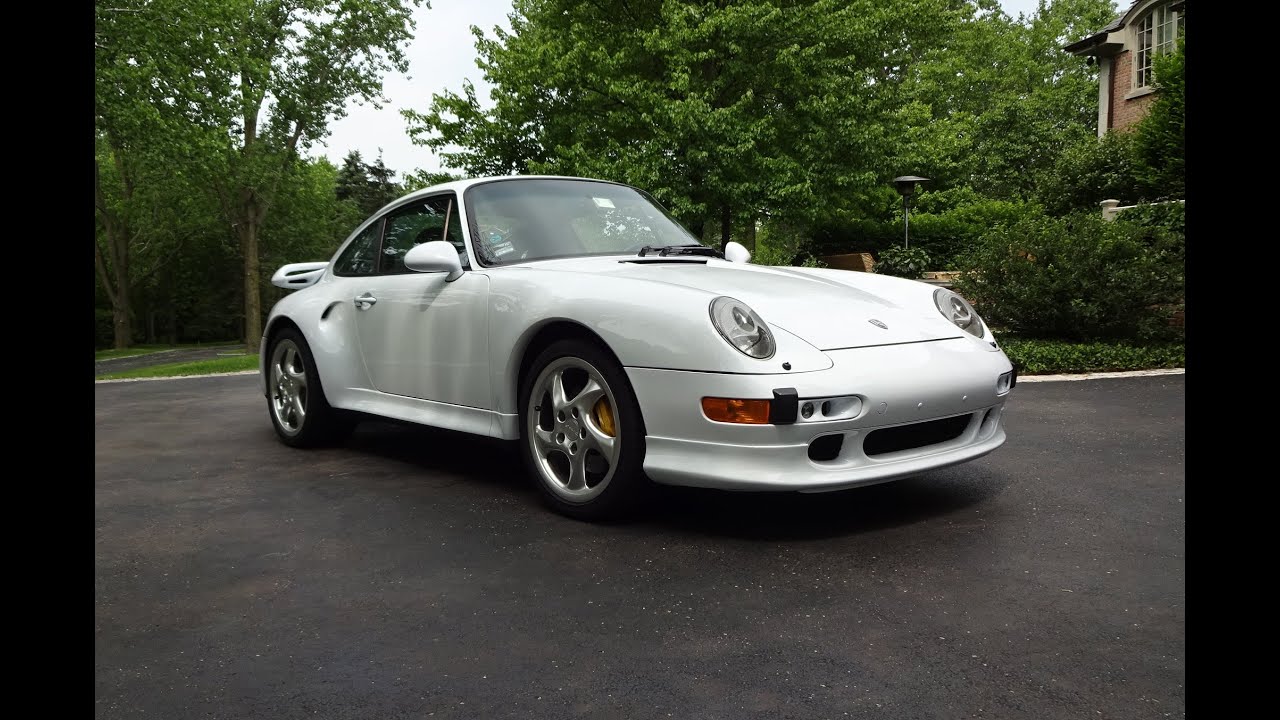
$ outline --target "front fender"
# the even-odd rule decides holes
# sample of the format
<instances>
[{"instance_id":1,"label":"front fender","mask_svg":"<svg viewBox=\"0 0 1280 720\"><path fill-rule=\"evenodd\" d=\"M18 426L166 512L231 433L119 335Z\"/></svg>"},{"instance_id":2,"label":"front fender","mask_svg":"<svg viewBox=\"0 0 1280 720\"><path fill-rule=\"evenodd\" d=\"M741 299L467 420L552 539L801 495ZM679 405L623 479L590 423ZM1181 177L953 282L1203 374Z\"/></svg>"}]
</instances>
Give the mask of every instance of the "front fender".
<instances>
[{"instance_id":1,"label":"front fender","mask_svg":"<svg viewBox=\"0 0 1280 720\"><path fill-rule=\"evenodd\" d=\"M515 390L525 349L541 329L554 322L572 322L588 329L604 341L623 366L719 373L750 374L804 373L831 368L832 362L825 354L798 337L778 327L771 327L778 347L773 357L766 360L753 359L732 348L717 332L710 319L709 306L716 293L642 279L513 268L491 273L490 346L496 409L504 413L516 413Z\"/></svg>"},{"instance_id":2,"label":"front fender","mask_svg":"<svg viewBox=\"0 0 1280 720\"><path fill-rule=\"evenodd\" d=\"M336 406L341 406L347 388L367 388L371 385L354 336L351 330L355 308L331 276L327 275L314 285L294 292L278 301L272 309L264 326L259 367L263 381L264 394L269 392L266 368L268 337L287 319L299 328L311 351L318 375L322 379L326 399Z\"/></svg>"}]
</instances>

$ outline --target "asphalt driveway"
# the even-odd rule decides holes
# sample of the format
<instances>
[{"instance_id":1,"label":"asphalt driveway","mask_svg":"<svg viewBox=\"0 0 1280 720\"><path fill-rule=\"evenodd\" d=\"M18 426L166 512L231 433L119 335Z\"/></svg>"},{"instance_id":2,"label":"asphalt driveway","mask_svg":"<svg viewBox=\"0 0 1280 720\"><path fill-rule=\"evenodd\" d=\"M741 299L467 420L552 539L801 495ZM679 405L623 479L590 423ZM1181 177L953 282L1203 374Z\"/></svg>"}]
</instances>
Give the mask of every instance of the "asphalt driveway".
<instances>
[{"instance_id":1,"label":"asphalt driveway","mask_svg":"<svg viewBox=\"0 0 1280 720\"><path fill-rule=\"evenodd\" d=\"M1003 449L974 463L891 484L828 495L749 495L670 489L650 516L627 524L596 527L544 511L507 445L455 434L378 424L365 426L342 448L306 452L275 441L255 376L96 385L96 717L101 718L575 718L1163 718L1184 716L1184 384L1182 376L1018 385L1007 413L1011 439Z\"/></svg>"}]
</instances>

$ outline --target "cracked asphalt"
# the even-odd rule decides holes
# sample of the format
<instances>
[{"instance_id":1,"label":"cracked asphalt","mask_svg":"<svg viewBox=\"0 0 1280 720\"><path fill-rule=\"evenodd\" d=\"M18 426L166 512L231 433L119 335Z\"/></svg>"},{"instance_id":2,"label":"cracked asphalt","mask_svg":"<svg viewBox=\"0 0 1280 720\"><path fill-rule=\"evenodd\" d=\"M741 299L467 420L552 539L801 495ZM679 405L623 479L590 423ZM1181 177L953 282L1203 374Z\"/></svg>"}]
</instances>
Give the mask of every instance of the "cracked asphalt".
<instances>
[{"instance_id":1,"label":"cracked asphalt","mask_svg":"<svg viewBox=\"0 0 1280 720\"><path fill-rule=\"evenodd\" d=\"M377 423L365 425L341 448L299 452L276 442L255 376L96 385L95 717L321 718L1179 718L1185 716L1184 377L1176 376L1019 385L1007 409L1010 441L995 453L972 463L897 482L829 495L753 495L665 488L655 509L629 524L589 525L543 510L509 445L457 434Z\"/></svg>"}]
</instances>

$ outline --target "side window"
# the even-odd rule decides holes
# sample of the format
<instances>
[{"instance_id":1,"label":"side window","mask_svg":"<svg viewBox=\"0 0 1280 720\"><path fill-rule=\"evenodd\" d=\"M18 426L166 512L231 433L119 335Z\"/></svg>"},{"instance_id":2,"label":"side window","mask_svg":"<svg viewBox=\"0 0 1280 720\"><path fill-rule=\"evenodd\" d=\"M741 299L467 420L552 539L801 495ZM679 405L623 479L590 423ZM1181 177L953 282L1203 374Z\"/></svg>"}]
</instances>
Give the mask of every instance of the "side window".
<instances>
[{"instance_id":1,"label":"side window","mask_svg":"<svg viewBox=\"0 0 1280 720\"><path fill-rule=\"evenodd\" d=\"M362 276L373 275L376 271L377 252L384 222L381 219L373 223L351 242L343 252L334 265L334 274L341 276Z\"/></svg>"},{"instance_id":2,"label":"side window","mask_svg":"<svg viewBox=\"0 0 1280 720\"><path fill-rule=\"evenodd\" d=\"M424 242L443 240L452 243L459 252L463 267L468 267L454 195L439 195L398 210L389 216L379 259L379 272L383 274L397 274L410 272L404 265L403 256L413 247Z\"/></svg>"}]
</instances>

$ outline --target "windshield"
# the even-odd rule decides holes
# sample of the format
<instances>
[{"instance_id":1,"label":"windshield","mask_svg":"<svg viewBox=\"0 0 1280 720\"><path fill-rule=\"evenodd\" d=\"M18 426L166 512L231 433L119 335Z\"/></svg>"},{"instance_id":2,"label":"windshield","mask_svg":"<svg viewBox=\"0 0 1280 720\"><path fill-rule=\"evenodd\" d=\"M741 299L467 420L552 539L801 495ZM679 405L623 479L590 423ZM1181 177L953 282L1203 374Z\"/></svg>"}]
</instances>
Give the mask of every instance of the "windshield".
<instances>
[{"instance_id":1,"label":"windshield","mask_svg":"<svg viewBox=\"0 0 1280 720\"><path fill-rule=\"evenodd\" d=\"M481 263L486 266L510 264L539 259L611 254L635 254L646 246L697 245L698 241L646 194L631 187L587 180L549 179L515 179L478 184L467 190L465 198L470 220L474 248Z\"/></svg>"}]
</instances>

